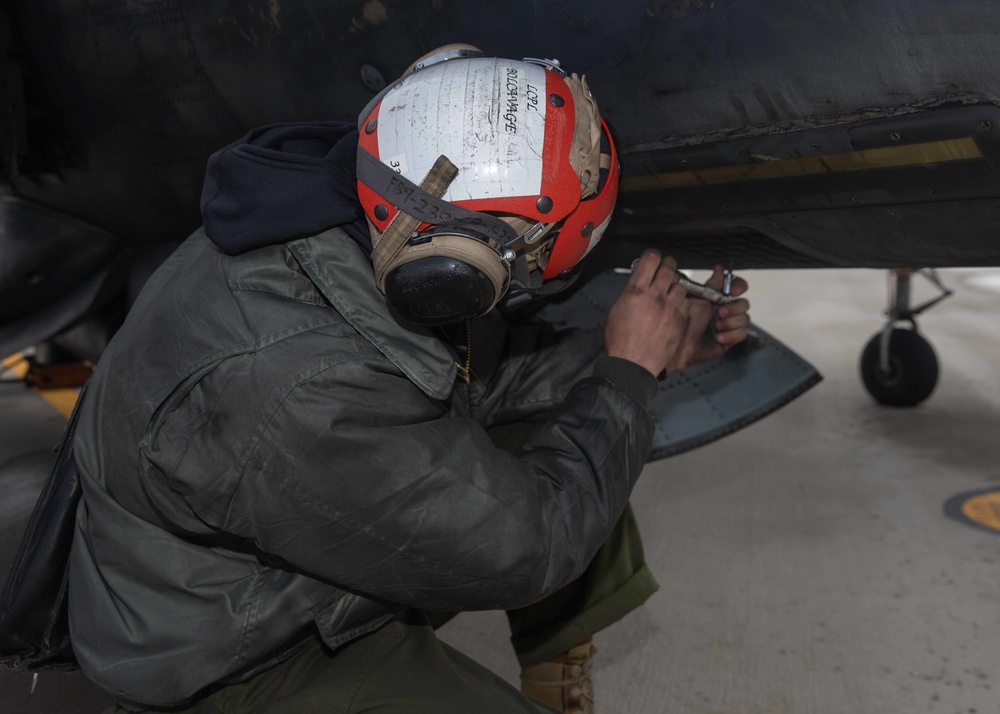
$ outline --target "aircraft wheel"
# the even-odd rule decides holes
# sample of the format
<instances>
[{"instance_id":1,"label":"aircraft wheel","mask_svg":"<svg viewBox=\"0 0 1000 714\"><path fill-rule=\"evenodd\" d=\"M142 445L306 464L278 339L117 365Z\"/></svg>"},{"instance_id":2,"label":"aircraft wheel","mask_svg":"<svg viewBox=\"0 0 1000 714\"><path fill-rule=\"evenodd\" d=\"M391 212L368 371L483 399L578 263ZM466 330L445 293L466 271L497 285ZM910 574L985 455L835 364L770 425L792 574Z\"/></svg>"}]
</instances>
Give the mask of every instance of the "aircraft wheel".
<instances>
[{"instance_id":1,"label":"aircraft wheel","mask_svg":"<svg viewBox=\"0 0 1000 714\"><path fill-rule=\"evenodd\" d=\"M913 330L893 328L889 342L889 372L883 372L879 366L879 347L882 333L877 333L867 344L861 356L860 369L863 382L867 390L875 400L884 405L899 407L912 407L924 400L930 395L936 385L939 370L936 356L929 342Z\"/></svg>"}]
</instances>

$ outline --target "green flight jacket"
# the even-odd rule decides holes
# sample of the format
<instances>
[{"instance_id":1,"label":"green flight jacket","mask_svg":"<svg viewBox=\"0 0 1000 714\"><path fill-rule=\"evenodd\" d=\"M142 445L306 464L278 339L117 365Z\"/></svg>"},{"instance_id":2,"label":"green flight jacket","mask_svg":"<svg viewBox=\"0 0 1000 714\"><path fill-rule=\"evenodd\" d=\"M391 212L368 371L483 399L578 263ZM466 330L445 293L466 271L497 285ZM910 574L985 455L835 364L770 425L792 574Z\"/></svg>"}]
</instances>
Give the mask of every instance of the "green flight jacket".
<instances>
[{"instance_id":1,"label":"green flight jacket","mask_svg":"<svg viewBox=\"0 0 1000 714\"><path fill-rule=\"evenodd\" d=\"M632 362L601 356L601 335L595 331L556 333L540 322L511 327L495 313L472 323L472 383L456 377L456 350L429 330L401 325L389 314L364 253L340 228L236 256L224 255L199 229L151 278L93 375L75 439L83 489L69 575L71 637L80 664L89 677L129 707L182 704L210 684L242 681L286 658L318 634L331 649L379 627L401 606L446 611L521 607L553 592L582 573L623 510L649 450L654 426L647 409L657 382ZM494 447L484 428L531 418L547 420L519 458Z\"/></svg>"}]
</instances>

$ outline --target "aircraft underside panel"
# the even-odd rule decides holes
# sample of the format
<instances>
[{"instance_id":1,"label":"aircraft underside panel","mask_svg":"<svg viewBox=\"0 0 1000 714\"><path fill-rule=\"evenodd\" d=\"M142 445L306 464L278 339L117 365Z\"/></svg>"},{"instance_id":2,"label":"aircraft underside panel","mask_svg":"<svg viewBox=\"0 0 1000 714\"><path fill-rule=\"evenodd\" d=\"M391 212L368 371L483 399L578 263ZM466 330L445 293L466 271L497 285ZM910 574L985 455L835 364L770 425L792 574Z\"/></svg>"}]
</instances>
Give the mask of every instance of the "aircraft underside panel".
<instances>
[{"instance_id":1,"label":"aircraft underside panel","mask_svg":"<svg viewBox=\"0 0 1000 714\"><path fill-rule=\"evenodd\" d=\"M377 90L400 75L413 60L436 46L457 41L476 43L488 54L558 58L568 70L586 74L604 115L615 131L628 174L662 149L710 147L740 136L780 135L828 123L842 124L968 95L995 104L1000 63L995 41L1000 29L1000 5L973 0L877 0L829 3L776 0L764 4L739 0L561 0L545 3L511 0L471 4L454 0L352 0L335 4L321 0L157 0L153 2L110 2L106 0L16 0L7 11L15 39L9 73L22 79L11 86L11 126L4 126L7 162L15 155L21 176L13 181L13 193L102 226L131 242L178 240L199 224L198 197L208 154L257 125L313 119L353 119ZM675 215L665 216L657 230L673 227Z\"/></svg>"},{"instance_id":2,"label":"aircraft underside panel","mask_svg":"<svg viewBox=\"0 0 1000 714\"><path fill-rule=\"evenodd\" d=\"M898 115L730 140L709 145L646 151L623 156L623 187L615 223L615 238L668 250L686 267L709 267L720 260L744 268L808 267L867 267L877 268L998 265L1000 254L1000 110L980 97L962 96L943 104L906 110Z\"/></svg>"},{"instance_id":3,"label":"aircraft underside panel","mask_svg":"<svg viewBox=\"0 0 1000 714\"><path fill-rule=\"evenodd\" d=\"M87 224L131 247L180 241L200 224L199 199L208 155L255 127L285 121L356 119L357 111L419 56L440 45L463 40L478 45L489 55L556 58L570 71L585 74L620 148L623 182L618 209L601 247L619 263L652 244L693 268L721 261L738 268L962 266L1000 265L1000 103L998 99L1000 4L980 0L829 2L721 0L558 0L554 2L411 0L15 0L0 9L0 45L6 60L0 76L0 194ZM0 283L9 313L0 324L26 319L16 335L42 334L71 316L67 312L45 316L20 274ZM21 221L0 236L0 254L46 238L35 223ZM73 249L86 259L94 246L83 232Z\"/></svg>"},{"instance_id":4,"label":"aircraft underside panel","mask_svg":"<svg viewBox=\"0 0 1000 714\"><path fill-rule=\"evenodd\" d=\"M604 113L614 120L625 148L641 150L649 143L679 144L710 133L844 116L870 108L900 107L959 93L993 93L1000 68L995 39L1000 30L1000 9L983 0L869 0L865 2L830 2L719 0L559 0L544 3L521 1L467 3L456 0L280 0L158 0L151 2L110 2L106 0L18 0L14 14L28 52L48 85L61 90L50 95L58 114L79 106L93 113L101 100L108 105L99 115L127 125L137 139L170 139L218 119L232 127L310 118L354 118L373 93L378 77L391 82L415 59L435 47L457 41L474 43L493 56L558 58L568 70L586 74ZM170 158L164 146L151 147L159 157Z\"/></svg>"}]
</instances>

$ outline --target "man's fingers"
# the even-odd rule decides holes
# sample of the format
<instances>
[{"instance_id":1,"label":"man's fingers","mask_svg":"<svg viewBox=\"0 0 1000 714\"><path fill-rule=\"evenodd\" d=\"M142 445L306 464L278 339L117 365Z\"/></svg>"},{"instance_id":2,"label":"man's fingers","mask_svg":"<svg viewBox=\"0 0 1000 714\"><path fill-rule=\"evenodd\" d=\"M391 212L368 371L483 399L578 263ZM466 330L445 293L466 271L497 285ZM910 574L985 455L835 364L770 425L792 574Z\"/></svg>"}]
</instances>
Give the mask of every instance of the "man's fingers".
<instances>
[{"instance_id":1,"label":"man's fingers","mask_svg":"<svg viewBox=\"0 0 1000 714\"><path fill-rule=\"evenodd\" d=\"M731 285L731 294L735 296L741 295L747 291L749 287L747 281L742 278L735 277Z\"/></svg>"},{"instance_id":2,"label":"man's fingers","mask_svg":"<svg viewBox=\"0 0 1000 714\"><path fill-rule=\"evenodd\" d=\"M715 323L716 332L720 333L737 329L748 327L751 321L749 314L745 313L721 319L718 319Z\"/></svg>"},{"instance_id":3,"label":"man's fingers","mask_svg":"<svg viewBox=\"0 0 1000 714\"><path fill-rule=\"evenodd\" d=\"M715 330L716 342L727 349L741 342L746 339L749 333L750 317L746 313L717 321L715 325Z\"/></svg>"},{"instance_id":4,"label":"man's fingers","mask_svg":"<svg viewBox=\"0 0 1000 714\"><path fill-rule=\"evenodd\" d=\"M725 271L722 265L717 264L714 268L711 276L705 283L705 285L721 292L725 282ZM730 294L736 296L743 295L748 289L748 282L742 278L734 276L730 288Z\"/></svg>"},{"instance_id":5,"label":"man's fingers","mask_svg":"<svg viewBox=\"0 0 1000 714\"><path fill-rule=\"evenodd\" d=\"M739 343L746 339L749 333L749 327L745 327L739 329L716 333L716 341L722 345L731 346Z\"/></svg>"},{"instance_id":6,"label":"man's fingers","mask_svg":"<svg viewBox=\"0 0 1000 714\"><path fill-rule=\"evenodd\" d=\"M725 272L723 266L718 264L714 266L712 275L705 283L706 286L721 291L724 284L724 274Z\"/></svg>"},{"instance_id":7,"label":"man's fingers","mask_svg":"<svg viewBox=\"0 0 1000 714\"><path fill-rule=\"evenodd\" d=\"M670 257L662 258L657 251L647 250L636 264L625 290L609 311L605 326L605 350L608 355L629 360L643 367L655 376L671 363L687 333L691 310L686 291L680 285L673 282L677 263Z\"/></svg>"},{"instance_id":8,"label":"man's fingers","mask_svg":"<svg viewBox=\"0 0 1000 714\"><path fill-rule=\"evenodd\" d=\"M723 318L746 313L749 311L750 305L749 301L745 299L741 299L718 307L717 316Z\"/></svg>"},{"instance_id":9,"label":"man's fingers","mask_svg":"<svg viewBox=\"0 0 1000 714\"><path fill-rule=\"evenodd\" d=\"M661 256L656 250L648 249L643 252L628 281L631 286L642 288L648 287L653 281L661 261Z\"/></svg>"},{"instance_id":10,"label":"man's fingers","mask_svg":"<svg viewBox=\"0 0 1000 714\"><path fill-rule=\"evenodd\" d=\"M686 315L689 311L688 292L678 283L674 283L667 288L666 299L667 303Z\"/></svg>"},{"instance_id":11,"label":"man's fingers","mask_svg":"<svg viewBox=\"0 0 1000 714\"><path fill-rule=\"evenodd\" d=\"M671 290L671 286L674 282L677 268L677 264L674 258L667 256L660 261L656 274L653 280L652 286L657 289L667 292Z\"/></svg>"}]
</instances>

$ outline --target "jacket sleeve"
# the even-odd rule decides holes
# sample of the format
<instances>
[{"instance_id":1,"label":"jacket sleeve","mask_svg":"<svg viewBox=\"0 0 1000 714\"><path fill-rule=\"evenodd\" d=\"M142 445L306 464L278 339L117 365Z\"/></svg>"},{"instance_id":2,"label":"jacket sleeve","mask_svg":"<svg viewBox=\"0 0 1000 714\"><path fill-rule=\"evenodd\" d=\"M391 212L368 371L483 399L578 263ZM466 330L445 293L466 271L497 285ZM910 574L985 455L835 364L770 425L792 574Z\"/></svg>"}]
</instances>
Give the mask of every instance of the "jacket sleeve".
<instances>
[{"instance_id":1,"label":"jacket sleeve","mask_svg":"<svg viewBox=\"0 0 1000 714\"><path fill-rule=\"evenodd\" d=\"M519 458L496 449L475 419L450 414L443 403L427 397L389 365L370 360L341 363L309 377L288 392L249 451L244 470L227 499L187 494L200 519L221 531L252 539L258 547L297 568L338 585L385 601L434 610L509 608L522 606L556 590L583 571L622 512L650 446L654 426L646 408L656 381L633 381L632 363L605 357L591 376L575 384Z\"/></svg>"},{"instance_id":2,"label":"jacket sleeve","mask_svg":"<svg viewBox=\"0 0 1000 714\"><path fill-rule=\"evenodd\" d=\"M557 330L547 323L540 320L509 324L491 314L473 326L473 369L481 379L473 383L470 392L474 417L485 426L529 420L541 420L550 407L561 402L576 382L592 373L596 361L603 353L603 330L599 328Z\"/></svg>"}]
</instances>

